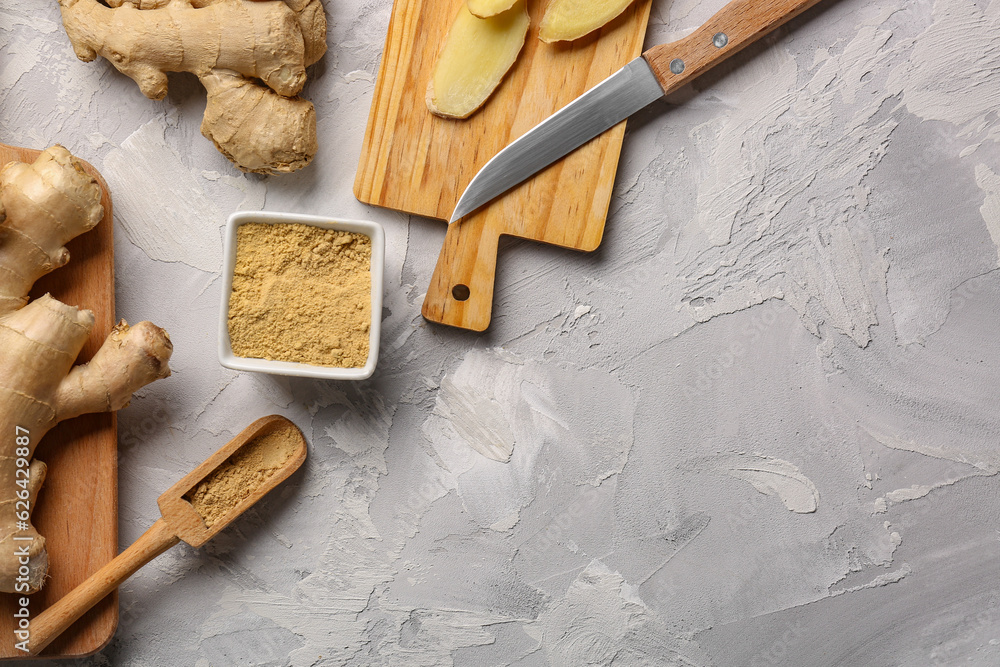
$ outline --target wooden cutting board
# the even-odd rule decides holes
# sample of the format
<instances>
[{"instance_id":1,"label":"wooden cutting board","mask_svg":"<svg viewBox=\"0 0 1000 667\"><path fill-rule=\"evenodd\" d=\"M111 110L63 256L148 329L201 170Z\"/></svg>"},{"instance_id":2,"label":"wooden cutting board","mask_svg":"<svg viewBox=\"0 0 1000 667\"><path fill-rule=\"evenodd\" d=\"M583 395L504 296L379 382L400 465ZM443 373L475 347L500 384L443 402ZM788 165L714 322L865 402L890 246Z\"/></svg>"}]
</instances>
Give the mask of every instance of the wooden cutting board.
<instances>
[{"instance_id":1,"label":"wooden cutting board","mask_svg":"<svg viewBox=\"0 0 1000 667\"><path fill-rule=\"evenodd\" d=\"M463 0L395 0L371 108L354 189L359 201L415 214L447 220L469 181L492 156L527 130L640 55L652 0L638 0L616 19L596 33L569 44L544 44L536 37L546 1L528 0L532 28L517 62L486 105L466 120L442 119L427 111L424 94L440 47ZM482 332L490 323L498 241L504 234L586 251L595 250L601 242L625 126L624 121L473 214L449 227L422 309L425 319Z\"/></svg>"},{"instance_id":2,"label":"wooden cutting board","mask_svg":"<svg viewBox=\"0 0 1000 667\"><path fill-rule=\"evenodd\" d=\"M117 427L114 413L83 416L61 423L48 433L36 449L35 457L48 464L48 473L38 497L32 520L39 533L46 538L50 577L41 591L30 596L29 612L33 618L117 555ZM65 303L85 307L95 313L95 327L79 359L87 362L109 335L114 324L114 279L112 206L106 183L91 165L84 163L86 170L96 178L103 191L104 217L96 228L69 243L70 263L40 280L32 291L33 298L48 292ZM118 622L117 591L97 605L44 651L43 656L75 657L88 655L102 648L112 638ZM26 657L15 648L13 636L17 594L0 594L0 658ZM41 151L18 148L0 144L0 167L13 160L33 162Z\"/></svg>"}]
</instances>

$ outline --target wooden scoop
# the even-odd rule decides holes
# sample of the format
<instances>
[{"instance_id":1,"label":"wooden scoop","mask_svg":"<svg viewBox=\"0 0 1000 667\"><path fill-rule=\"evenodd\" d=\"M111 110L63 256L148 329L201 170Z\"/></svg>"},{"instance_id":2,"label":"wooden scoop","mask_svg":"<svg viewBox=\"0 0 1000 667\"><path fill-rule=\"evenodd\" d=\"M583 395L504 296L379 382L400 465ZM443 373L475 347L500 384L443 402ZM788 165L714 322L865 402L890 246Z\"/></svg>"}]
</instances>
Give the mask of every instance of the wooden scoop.
<instances>
[{"instance_id":1,"label":"wooden scoop","mask_svg":"<svg viewBox=\"0 0 1000 667\"><path fill-rule=\"evenodd\" d=\"M194 547L200 547L301 466L306 457L306 442L299 429L284 417L273 415L256 421L159 497L158 502L162 516L127 549L69 593L31 621L29 647L35 656L88 610L147 563L182 540ZM290 456L280 467L267 477L245 498L237 502L208 525L186 496L244 446L277 430L290 427L299 441Z\"/></svg>"}]
</instances>

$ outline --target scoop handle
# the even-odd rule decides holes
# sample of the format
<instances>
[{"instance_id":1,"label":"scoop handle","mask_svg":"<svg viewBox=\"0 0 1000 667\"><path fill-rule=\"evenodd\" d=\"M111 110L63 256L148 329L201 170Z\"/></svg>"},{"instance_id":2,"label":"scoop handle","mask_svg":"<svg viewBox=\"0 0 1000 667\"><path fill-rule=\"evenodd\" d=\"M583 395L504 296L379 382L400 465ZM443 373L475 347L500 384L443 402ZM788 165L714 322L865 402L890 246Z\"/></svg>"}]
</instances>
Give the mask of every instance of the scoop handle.
<instances>
[{"instance_id":1,"label":"scoop handle","mask_svg":"<svg viewBox=\"0 0 1000 667\"><path fill-rule=\"evenodd\" d=\"M36 655L85 613L147 563L180 541L164 519L160 518L127 549L31 621L29 647L31 654Z\"/></svg>"},{"instance_id":2,"label":"scoop handle","mask_svg":"<svg viewBox=\"0 0 1000 667\"><path fill-rule=\"evenodd\" d=\"M677 41L652 47L642 54L667 94L679 88L691 80L818 3L821 0L733 0L691 34Z\"/></svg>"}]
</instances>

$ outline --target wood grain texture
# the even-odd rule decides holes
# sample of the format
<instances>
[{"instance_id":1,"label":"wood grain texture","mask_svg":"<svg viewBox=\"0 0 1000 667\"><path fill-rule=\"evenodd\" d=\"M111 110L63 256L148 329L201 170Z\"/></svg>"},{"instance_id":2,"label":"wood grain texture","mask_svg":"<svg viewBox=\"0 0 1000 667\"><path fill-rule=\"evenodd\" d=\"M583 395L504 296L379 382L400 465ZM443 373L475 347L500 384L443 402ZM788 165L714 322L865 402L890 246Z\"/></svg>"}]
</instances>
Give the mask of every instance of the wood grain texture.
<instances>
[{"instance_id":1,"label":"wood grain texture","mask_svg":"<svg viewBox=\"0 0 1000 667\"><path fill-rule=\"evenodd\" d=\"M307 457L307 444L300 430L286 418L278 414L258 419L159 497L158 502L162 516L134 543L38 616L33 624L30 646L33 655L43 650L78 619L146 564L182 540L194 547L200 547L298 469ZM238 450L256 439L280 428L293 428L298 438L295 450L283 465L209 528L184 495L218 468Z\"/></svg>"},{"instance_id":2,"label":"wood grain texture","mask_svg":"<svg viewBox=\"0 0 1000 667\"><path fill-rule=\"evenodd\" d=\"M87 611L111 593L116 591L119 585L146 564L180 541L166 521L161 518L122 553L100 568L97 572L45 610L32 624L30 644L31 654L37 654L43 650Z\"/></svg>"},{"instance_id":3,"label":"wood grain texture","mask_svg":"<svg viewBox=\"0 0 1000 667\"><path fill-rule=\"evenodd\" d=\"M515 65L485 106L466 120L439 119L426 109L425 92L438 52L462 0L395 0L354 187L356 197L363 202L447 221L466 186L478 170L507 144L640 54L651 0L640 0L598 32L569 44L544 44L536 37L545 2L529 0L528 8L532 21L525 47ZM501 235L511 235L585 251L596 249L601 242L625 126L621 123L458 223L450 226L422 309L425 319L473 330L485 330L491 318L497 242ZM467 300L454 299L454 286L468 286Z\"/></svg>"},{"instance_id":4,"label":"wood grain texture","mask_svg":"<svg viewBox=\"0 0 1000 667\"><path fill-rule=\"evenodd\" d=\"M270 415L256 420L191 472L186 475L158 498L157 502L163 517L170 525L173 532L191 546L196 548L201 546L217 534L270 491L296 471L302 465L307 455L307 443L300 430L288 419L279 415ZM296 450L282 467L231 508L209 528L185 495L222 465L241 448L256 439L282 428L294 429L298 439Z\"/></svg>"},{"instance_id":5,"label":"wood grain texture","mask_svg":"<svg viewBox=\"0 0 1000 667\"><path fill-rule=\"evenodd\" d=\"M33 524L45 538L50 561L49 576L43 589L30 597L30 612L33 619L117 555L117 427L114 413L80 416L57 425L39 444L34 455L49 466L33 515ZM110 333L114 323L114 271L112 206L107 185L90 164L84 166L100 183L105 216L96 228L69 243L71 262L40 280L31 292L33 298L48 292L63 302L87 308L95 313L95 326L79 360L88 361ZM118 622L117 592L103 600L47 649L43 656L86 656L100 649L112 638ZM14 615L18 594L1 594L0 599L0 658L25 657L13 645ZM33 162L41 151L18 148L0 144L0 166L14 160Z\"/></svg>"},{"instance_id":6,"label":"wood grain texture","mask_svg":"<svg viewBox=\"0 0 1000 667\"><path fill-rule=\"evenodd\" d=\"M711 68L818 3L821 0L733 0L695 31L681 40L653 47L642 53L667 94L676 90ZM678 73L671 71L671 63L678 58L684 62L684 70ZM719 34L725 35L725 40L719 47L712 39Z\"/></svg>"}]
</instances>

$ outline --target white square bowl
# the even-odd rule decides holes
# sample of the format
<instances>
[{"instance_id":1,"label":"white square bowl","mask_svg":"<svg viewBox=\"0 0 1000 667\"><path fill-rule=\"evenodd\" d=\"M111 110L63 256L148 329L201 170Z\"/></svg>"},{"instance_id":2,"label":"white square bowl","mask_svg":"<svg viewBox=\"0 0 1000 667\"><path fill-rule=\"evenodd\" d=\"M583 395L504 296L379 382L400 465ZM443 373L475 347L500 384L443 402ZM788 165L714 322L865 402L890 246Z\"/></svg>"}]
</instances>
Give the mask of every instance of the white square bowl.
<instances>
[{"instance_id":1,"label":"white square bowl","mask_svg":"<svg viewBox=\"0 0 1000 667\"><path fill-rule=\"evenodd\" d=\"M229 215L224 236L223 291L219 330L219 358L222 365L230 369L323 379L344 380L361 380L371 377L376 366L379 350L383 289L385 236L381 225L368 221L349 220L278 212L242 211ZM268 360L235 356L232 350L228 324L231 291L236 262L237 230L239 226L248 223L281 224L302 224L327 229L363 234L371 238L371 309L372 319L370 327L369 355L365 365L360 368L342 368L314 365L304 363Z\"/></svg>"}]
</instances>

